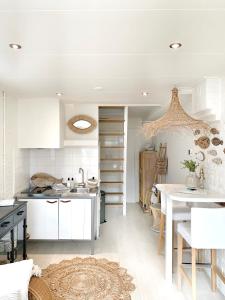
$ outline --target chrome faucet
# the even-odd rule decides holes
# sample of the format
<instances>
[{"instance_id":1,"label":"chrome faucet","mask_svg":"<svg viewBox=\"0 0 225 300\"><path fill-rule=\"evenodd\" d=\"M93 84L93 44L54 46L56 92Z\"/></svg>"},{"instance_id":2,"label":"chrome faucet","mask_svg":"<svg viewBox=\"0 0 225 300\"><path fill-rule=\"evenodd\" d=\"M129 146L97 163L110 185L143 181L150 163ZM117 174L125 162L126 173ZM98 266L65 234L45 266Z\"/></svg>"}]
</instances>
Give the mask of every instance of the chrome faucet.
<instances>
[{"instance_id":1,"label":"chrome faucet","mask_svg":"<svg viewBox=\"0 0 225 300\"><path fill-rule=\"evenodd\" d=\"M83 168L79 168L79 173L82 173L82 182L77 184L80 186L83 187L85 186L84 177L84 172Z\"/></svg>"}]
</instances>

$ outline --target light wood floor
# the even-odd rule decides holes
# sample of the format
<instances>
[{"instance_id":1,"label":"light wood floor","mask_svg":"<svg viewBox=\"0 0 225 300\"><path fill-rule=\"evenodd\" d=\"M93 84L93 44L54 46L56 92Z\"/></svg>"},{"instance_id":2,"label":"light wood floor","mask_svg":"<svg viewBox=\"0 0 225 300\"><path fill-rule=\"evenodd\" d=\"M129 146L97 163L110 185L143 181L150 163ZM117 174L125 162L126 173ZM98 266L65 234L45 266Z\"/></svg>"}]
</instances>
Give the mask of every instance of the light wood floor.
<instances>
[{"instance_id":1,"label":"light wood floor","mask_svg":"<svg viewBox=\"0 0 225 300\"><path fill-rule=\"evenodd\" d=\"M101 224L101 238L96 241L96 257L103 257L120 263L120 265L128 269L129 274L133 276L136 289L132 294L132 300L182 300L191 299L191 292L189 287L184 284L181 292L178 291L175 283L172 289L166 286L164 278L164 257L157 254L157 234L151 231L152 218L147 214L143 214L138 204L128 204L128 210L127 217L123 217L120 213L120 209L115 207L107 210L107 223ZM86 256L90 254L89 243L85 242L29 242L28 249L28 253L29 257L34 259L35 263L40 265L43 268L52 263L56 263L62 260L78 256ZM197 275L198 281L198 300L221 300L225 298L218 292L214 294L211 292L209 280L203 271L198 271Z\"/></svg>"}]
</instances>

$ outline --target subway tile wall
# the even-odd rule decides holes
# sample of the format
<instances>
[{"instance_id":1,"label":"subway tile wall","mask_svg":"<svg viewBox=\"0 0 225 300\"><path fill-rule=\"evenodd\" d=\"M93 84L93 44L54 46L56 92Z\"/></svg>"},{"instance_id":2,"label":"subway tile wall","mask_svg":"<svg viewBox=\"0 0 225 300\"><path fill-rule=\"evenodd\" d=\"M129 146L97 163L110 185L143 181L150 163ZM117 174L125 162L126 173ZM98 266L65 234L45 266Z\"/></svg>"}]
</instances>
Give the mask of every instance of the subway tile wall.
<instances>
[{"instance_id":1,"label":"subway tile wall","mask_svg":"<svg viewBox=\"0 0 225 300\"><path fill-rule=\"evenodd\" d=\"M73 147L75 148L53 149L30 149L30 176L38 172L45 172L54 176L58 178L62 178L65 180L69 177L73 177L78 181L80 177L78 172L80 167L84 169L85 179L93 177L98 177L98 147Z\"/></svg>"}]
</instances>

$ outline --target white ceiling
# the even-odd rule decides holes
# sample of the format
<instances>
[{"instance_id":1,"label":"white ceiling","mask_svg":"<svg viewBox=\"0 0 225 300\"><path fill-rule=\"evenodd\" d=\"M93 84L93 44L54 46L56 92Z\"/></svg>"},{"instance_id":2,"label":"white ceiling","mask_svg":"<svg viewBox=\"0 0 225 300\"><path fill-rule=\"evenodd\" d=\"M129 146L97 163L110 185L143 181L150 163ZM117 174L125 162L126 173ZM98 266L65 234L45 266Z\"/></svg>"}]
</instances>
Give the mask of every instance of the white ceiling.
<instances>
[{"instance_id":1,"label":"white ceiling","mask_svg":"<svg viewBox=\"0 0 225 300\"><path fill-rule=\"evenodd\" d=\"M168 102L171 88L175 85L179 87L192 88L206 76L225 76L225 41L224 37L225 19L225 0L217 0L169 0L70 0L0 0L0 87L20 97L26 97L55 96L56 91L64 91L63 100L68 101L107 103L155 103L164 104ZM184 46L176 51L172 50L167 46L174 41L180 41ZM13 42L21 44L22 48L19 52L9 48L8 44ZM147 97L140 96L143 90L148 90L151 94ZM94 86L103 86L101 91L94 90Z\"/></svg>"}]
</instances>

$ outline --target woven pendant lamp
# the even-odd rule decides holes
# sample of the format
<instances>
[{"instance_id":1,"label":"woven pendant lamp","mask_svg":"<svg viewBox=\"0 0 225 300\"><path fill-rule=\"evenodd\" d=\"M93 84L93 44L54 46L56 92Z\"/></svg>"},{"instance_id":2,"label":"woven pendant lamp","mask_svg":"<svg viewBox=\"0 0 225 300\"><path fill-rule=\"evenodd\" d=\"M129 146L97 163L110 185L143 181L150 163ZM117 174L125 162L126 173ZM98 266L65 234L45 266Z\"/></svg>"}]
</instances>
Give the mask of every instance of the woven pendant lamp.
<instances>
[{"instance_id":1,"label":"woven pendant lamp","mask_svg":"<svg viewBox=\"0 0 225 300\"><path fill-rule=\"evenodd\" d=\"M179 100L178 94L178 90L179 89L175 88L172 91L172 97L170 105L168 111L160 118L154 121L148 122L143 125L144 132L146 136L147 137L151 137L156 135L161 131L166 129L181 128L187 128L192 130L193 131L197 129L201 129L208 130L210 126L201 120L199 120L195 119L188 115L182 107Z\"/></svg>"}]
</instances>

